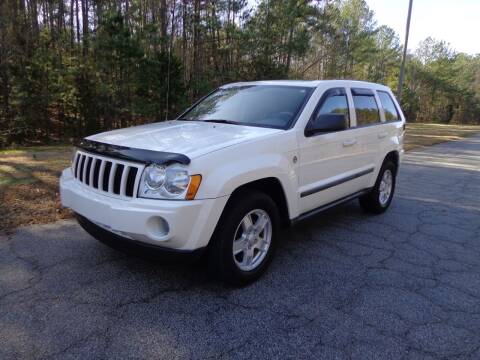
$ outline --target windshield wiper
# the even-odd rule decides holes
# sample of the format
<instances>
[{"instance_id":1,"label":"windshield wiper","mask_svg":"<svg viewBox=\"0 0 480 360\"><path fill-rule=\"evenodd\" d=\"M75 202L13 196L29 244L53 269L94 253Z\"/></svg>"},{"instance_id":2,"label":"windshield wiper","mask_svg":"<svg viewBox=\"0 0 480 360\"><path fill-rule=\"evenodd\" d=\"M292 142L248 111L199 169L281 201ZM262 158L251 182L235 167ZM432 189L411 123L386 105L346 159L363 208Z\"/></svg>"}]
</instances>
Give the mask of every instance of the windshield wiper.
<instances>
[{"instance_id":1,"label":"windshield wiper","mask_svg":"<svg viewBox=\"0 0 480 360\"><path fill-rule=\"evenodd\" d=\"M240 123L235 121L222 119L207 119L202 121L206 122L219 123L228 124L239 125Z\"/></svg>"},{"instance_id":2,"label":"windshield wiper","mask_svg":"<svg viewBox=\"0 0 480 360\"><path fill-rule=\"evenodd\" d=\"M188 121L199 121L203 122L220 123L224 124L243 125L249 125L247 124L246 124L230 120L222 119L205 119L207 120L199 119L192 119L182 118L178 118L175 120Z\"/></svg>"}]
</instances>

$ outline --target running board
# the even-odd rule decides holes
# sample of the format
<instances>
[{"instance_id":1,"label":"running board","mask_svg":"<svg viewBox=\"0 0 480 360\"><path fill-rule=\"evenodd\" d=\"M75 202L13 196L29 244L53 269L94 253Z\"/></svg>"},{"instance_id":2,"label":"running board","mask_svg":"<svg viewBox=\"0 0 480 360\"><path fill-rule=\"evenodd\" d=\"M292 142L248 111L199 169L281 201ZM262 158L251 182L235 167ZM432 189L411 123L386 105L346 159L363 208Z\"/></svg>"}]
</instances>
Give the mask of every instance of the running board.
<instances>
[{"instance_id":1,"label":"running board","mask_svg":"<svg viewBox=\"0 0 480 360\"><path fill-rule=\"evenodd\" d=\"M304 213L293 219L290 222L292 226L306 219L316 215L326 210L336 206L350 201L359 197L360 196L365 194L371 191L371 188L368 188L339 199Z\"/></svg>"}]
</instances>

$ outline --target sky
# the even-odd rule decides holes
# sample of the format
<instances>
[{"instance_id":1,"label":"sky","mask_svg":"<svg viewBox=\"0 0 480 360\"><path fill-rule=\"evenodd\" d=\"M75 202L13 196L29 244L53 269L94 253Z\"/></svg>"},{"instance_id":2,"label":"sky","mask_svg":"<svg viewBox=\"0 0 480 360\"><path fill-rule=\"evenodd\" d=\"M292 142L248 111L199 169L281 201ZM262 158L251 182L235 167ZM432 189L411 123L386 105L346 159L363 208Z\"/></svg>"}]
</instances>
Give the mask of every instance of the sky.
<instances>
[{"instance_id":1,"label":"sky","mask_svg":"<svg viewBox=\"0 0 480 360\"><path fill-rule=\"evenodd\" d=\"M480 0L413 0L412 15L408 48L413 51L420 41L429 36L450 43L451 48L459 52L474 54L480 53ZM395 30L399 36L402 44L404 43L406 21L408 9L408 0L366 0L371 10L375 11L375 17L379 25L387 25Z\"/></svg>"}]
</instances>

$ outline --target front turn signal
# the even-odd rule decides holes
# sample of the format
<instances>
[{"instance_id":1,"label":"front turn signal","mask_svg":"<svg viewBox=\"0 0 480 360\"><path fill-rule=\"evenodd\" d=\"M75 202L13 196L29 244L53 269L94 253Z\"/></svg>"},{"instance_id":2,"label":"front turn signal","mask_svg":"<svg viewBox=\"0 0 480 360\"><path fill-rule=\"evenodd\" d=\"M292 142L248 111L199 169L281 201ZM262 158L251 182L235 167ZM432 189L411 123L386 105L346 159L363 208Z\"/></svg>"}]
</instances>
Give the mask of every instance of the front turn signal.
<instances>
[{"instance_id":1,"label":"front turn signal","mask_svg":"<svg viewBox=\"0 0 480 360\"><path fill-rule=\"evenodd\" d=\"M188 200L194 200L195 197L200 185L202 179L202 175L192 175L191 178L187 191L185 199Z\"/></svg>"}]
</instances>

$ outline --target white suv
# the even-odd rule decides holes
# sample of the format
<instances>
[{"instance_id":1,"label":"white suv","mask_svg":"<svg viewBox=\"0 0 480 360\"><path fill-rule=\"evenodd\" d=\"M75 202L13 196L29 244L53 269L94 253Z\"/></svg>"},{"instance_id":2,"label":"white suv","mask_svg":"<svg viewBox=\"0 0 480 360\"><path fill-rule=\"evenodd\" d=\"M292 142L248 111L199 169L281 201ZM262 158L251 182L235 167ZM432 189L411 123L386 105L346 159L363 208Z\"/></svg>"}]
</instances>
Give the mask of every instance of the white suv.
<instances>
[{"instance_id":1,"label":"white suv","mask_svg":"<svg viewBox=\"0 0 480 360\"><path fill-rule=\"evenodd\" d=\"M332 206L358 197L364 210L376 214L384 212L390 204L395 188L395 179L403 154L404 117L390 89L381 85L357 81L337 80L331 81L268 81L237 83L222 86L196 103L175 120L116 130L87 137L76 146L71 168L63 170L60 182L62 204L75 212L81 225L96 238L113 246L135 246L175 254L198 254L207 249L209 266L217 275L229 282L243 284L255 279L265 270L272 258L281 226L292 224Z\"/></svg>"}]
</instances>

